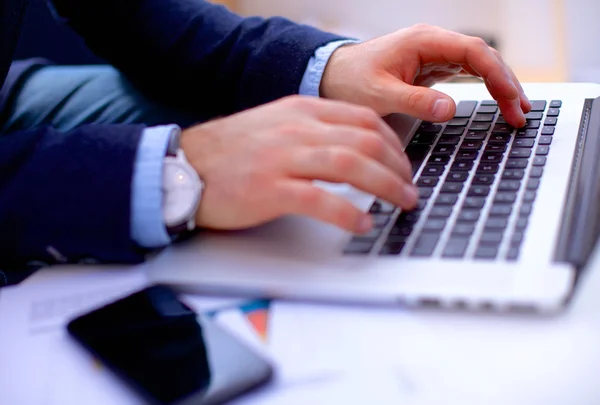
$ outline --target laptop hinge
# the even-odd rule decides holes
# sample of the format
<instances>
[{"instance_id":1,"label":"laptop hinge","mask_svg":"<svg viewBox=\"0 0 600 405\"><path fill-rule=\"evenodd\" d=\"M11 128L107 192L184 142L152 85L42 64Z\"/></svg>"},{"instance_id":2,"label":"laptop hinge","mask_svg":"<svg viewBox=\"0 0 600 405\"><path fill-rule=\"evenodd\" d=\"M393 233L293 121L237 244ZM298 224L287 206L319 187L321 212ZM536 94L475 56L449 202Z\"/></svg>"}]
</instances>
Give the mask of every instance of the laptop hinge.
<instances>
[{"instance_id":1,"label":"laptop hinge","mask_svg":"<svg viewBox=\"0 0 600 405\"><path fill-rule=\"evenodd\" d=\"M579 270L584 268L595 247L600 231L600 102L600 98L585 100L572 166L569 186L554 260L558 262L569 263Z\"/></svg>"}]
</instances>

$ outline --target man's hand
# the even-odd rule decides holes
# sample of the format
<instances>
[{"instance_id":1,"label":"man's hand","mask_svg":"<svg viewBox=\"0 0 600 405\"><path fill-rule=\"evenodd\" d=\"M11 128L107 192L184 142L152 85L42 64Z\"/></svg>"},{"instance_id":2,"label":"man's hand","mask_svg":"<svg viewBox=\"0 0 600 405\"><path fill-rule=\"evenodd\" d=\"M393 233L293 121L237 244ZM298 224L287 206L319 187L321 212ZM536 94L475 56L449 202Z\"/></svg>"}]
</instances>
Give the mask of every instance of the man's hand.
<instances>
[{"instance_id":1,"label":"man's hand","mask_svg":"<svg viewBox=\"0 0 600 405\"><path fill-rule=\"evenodd\" d=\"M427 121L447 121L454 116L456 105L450 97L427 87L461 73L466 73L482 78L491 94L497 101L508 123L515 127L522 127L525 123L524 113L528 112L531 106L512 70L505 64L497 51L487 45L482 39L463 35L435 27L418 25L360 44L344 46L334 52L325 70L320 90L323 97L369 106L382 115L397 112L405 113Z\"/></svg>"},{"instance_id":2,"label":"man's hand","mask_svg":"<svg viewBox=\"0 0 600 405\"><path fill-rule=\"evenodd\" d=\"M257 225L287 214L307 215L356 233L367 233L372 227L372 218L341 197L333 195L314 185L311 180L347 183L405 209L413 208L417 200L417 191L412 185L411 167L397 136L373 110L337 101L294 96L260 107L184 130L181 142L187 158L205 182L206 187L196 219L198 226L216 229L239 229Z\"/></svg>"}]
</instances>

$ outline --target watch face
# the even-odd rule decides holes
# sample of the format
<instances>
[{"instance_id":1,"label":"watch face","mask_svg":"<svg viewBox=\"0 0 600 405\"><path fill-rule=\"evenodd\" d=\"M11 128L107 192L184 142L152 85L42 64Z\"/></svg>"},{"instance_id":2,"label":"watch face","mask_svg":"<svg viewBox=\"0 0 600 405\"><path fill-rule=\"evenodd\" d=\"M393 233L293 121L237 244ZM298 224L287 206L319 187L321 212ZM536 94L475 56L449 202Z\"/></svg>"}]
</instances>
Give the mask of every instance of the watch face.
<instances>
[{"instance_id":1,"label":"watch face","mask_svg":"<svg viewBox=\"0 0 600 405\"><path fill-rule=\"evenodd\" d=\"M163 209L165 224L168 226L173 226L181 224L188 221L195 213L201 190L198 183L198 179L195 173L191 167L175 160L169 159L165 159L163 179Z\"/></svg>"}]
</instances>

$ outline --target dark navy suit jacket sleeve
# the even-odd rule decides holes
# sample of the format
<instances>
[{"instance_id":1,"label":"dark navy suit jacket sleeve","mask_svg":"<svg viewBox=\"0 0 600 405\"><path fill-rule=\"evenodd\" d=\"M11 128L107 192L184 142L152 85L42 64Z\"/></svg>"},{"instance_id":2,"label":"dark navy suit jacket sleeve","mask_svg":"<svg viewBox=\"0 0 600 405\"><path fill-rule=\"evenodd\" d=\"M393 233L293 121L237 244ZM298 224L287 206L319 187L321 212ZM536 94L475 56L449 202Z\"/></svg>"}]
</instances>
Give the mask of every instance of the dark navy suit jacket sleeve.
<instances>
[{"instance_id":1,"label":"dark navy suit jacket sleeve","mask_svg":"<svg viewBox=\"0 0 600 405\"><path fill-rule=\"evenodd\" d=\"M6 134L0 137L0 270L16 271L24 269L28 264L35 265L41 262L50 264L75 262L91 258L107 262L135 263L143 259L143 252L135 246L131 239L130 230L131 179L138 142L144 127L139 125L88 125L69 132L60 132L50 128L42 128L21 133Z\"/></svg>"},{"instance_id":2,"label":"dark navy suit jacket sleeve","mask_svg":"<svg viewBox=\"0 0 600 405\"><path fill-rule=\"evenodd\" d=\"M59 15L84 37L91 49L115 65L146 93L163 101L196 112L202 117L229 114L297 92L309 60L317 48L339 38L283 19L241 18L222 7L198 0L54 0ZM64 133L46 127L23 133L6 134L0 137L0 286L7 270L20 269L33 262L54 264L91 258L105 262L135 263L144 259L144 253L132 241L130 233L131 183L136 152L143 126L113 125L91 125Z\"/></svg>"},{"instance_id":3,"label":"dark navy suit jacket sleeve","mask_svg":"<svg viewBox=\"0 0 600 405\"><path fill-rule=\"evenodd\" d=\"M258 105L288 95L297 93L307 64L317 48L340 38L307 26L299 25L282 18L263 19L258 17L242 18L223 7L200 0L53 0L57 12L72 27L84 37L89 47L123 71L131 80L148 93L157 96L163 101L187 107L204 115L224 115Z\"/></svg>"}]
</instances>

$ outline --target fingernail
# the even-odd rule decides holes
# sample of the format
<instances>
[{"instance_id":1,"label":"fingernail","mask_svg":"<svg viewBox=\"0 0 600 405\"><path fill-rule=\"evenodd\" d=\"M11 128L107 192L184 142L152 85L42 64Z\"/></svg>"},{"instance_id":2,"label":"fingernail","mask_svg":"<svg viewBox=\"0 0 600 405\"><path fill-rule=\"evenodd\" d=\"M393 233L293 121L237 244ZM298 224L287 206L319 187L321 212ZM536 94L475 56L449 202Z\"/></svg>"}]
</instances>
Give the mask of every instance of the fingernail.
<instances>
[{"instance_id":1,"label":"fingernail","mask_svg":"<svg viewBox=\"0 0 600 405\"><path fill-rule=\"evenodd\" d=\"M408 184L405 184L403 188L403 200L407 202L410 206L415 205L418 199L418 191L416 187L412 185Z\"/></svg>"},{"instance_id":2,"label":"fingernail","mask_svg":"<svg viewBox=\"0 0 600 405\"><path fill-rule=\"evenodd\" d=\"M357 229L357 233L362 234L368 233L372 229L373 225L373 221L370 215L366 214L362 216L361 216L358 222Z\"/></svg>"},{"instance_id":3,"label":"fingernail","mask_svg":"<svg viewBox=\"0 0 600 405\"><path fill-rule=\"evenodd\" d=\"M447 99L440 98L434 102L433 107L432 113L435 119L442 120L447 118L450 108L450 103Z\"/></svg>"}]
</instances>

